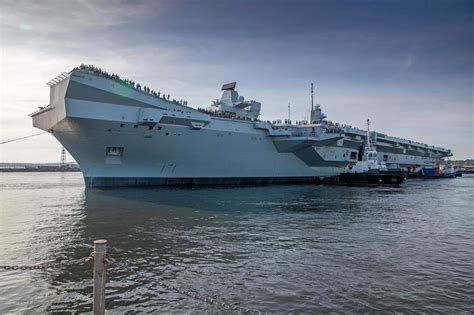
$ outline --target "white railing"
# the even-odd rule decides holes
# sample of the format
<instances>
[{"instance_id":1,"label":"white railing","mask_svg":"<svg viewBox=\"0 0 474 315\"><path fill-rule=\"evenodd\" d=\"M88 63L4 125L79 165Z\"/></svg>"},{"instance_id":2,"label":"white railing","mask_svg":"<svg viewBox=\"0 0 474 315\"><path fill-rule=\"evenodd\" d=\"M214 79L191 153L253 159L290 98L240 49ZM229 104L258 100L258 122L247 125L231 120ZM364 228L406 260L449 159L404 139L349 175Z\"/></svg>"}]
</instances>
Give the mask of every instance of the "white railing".
<instances>
[{"instance_id":1,"label":"white railing","mask_svg":"<svg viewBox=\"0 0 474 315\"><path fill-rule=\"evenodd\" d=\"M67 72L63 72L63 73L57 76L46 83L46 85L50 86L50 87L68 78L69 74Z\"/></svg>"}]
</instances>

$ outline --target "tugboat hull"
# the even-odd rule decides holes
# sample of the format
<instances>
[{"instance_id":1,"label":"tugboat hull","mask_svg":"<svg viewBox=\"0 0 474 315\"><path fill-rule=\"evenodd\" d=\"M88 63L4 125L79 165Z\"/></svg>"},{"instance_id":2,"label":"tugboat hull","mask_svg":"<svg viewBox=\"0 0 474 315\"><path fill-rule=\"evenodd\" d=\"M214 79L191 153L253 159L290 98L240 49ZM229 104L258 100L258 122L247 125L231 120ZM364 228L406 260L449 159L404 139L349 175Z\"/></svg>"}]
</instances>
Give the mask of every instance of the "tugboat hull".
<instances>
[{"instance_id":1,"label":"tugboat hull","mask_svg":"<svg viewBox=\"0 0 474 315\"><path fill-rule=\"evenodd\" d=\"M341 173L339 176L338 181L340 184L357 185L400 185L405 179L405 174L401 171L396 171L382 171L358 173Z\"/></svg>"}]
</instances>

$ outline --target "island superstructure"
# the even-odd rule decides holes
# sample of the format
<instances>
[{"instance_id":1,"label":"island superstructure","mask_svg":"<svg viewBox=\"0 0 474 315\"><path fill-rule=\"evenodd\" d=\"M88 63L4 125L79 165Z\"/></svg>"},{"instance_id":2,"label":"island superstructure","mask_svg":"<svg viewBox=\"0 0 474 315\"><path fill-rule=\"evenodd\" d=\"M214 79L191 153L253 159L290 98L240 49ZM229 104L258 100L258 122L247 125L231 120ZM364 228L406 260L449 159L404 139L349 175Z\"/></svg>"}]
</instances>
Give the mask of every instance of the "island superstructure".
<instances>
[{"instance_id":1,"label":"island superstructure","mask_svg":"<svg viewBox=\"0 0 474 315\"><path fill-rule=\"evenodd\" d=\"M364 130L345 125L328 122L319 105L312 105L310 120L293 124L288 120L272 122L260 120L261 103L253 100L249 101L237 93L235 82L223 85L221 98L205 109L188 107L186 101L177 101L114 75L109 75L88 66L81 66L50 81L50 104L31 114L34 127L50 132L63 145L79 164L87 186L172 185L207 184L259 184L301 182L309 182L320 178L338 175L348 164L356 163L362 156L366 134ZM450 150L375 132L379 158L389 166L400 167L408 169L429 164L451 155Z\"/></svg>"}]
</instances>

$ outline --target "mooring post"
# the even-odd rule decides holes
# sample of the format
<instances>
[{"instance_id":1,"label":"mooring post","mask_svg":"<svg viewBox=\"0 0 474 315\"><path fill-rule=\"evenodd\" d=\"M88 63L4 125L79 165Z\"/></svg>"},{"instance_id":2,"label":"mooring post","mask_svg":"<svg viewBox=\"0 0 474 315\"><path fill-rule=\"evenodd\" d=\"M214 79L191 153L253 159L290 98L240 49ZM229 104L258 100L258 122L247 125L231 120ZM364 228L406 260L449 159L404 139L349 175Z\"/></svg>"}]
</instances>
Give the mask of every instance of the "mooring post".
<instances>
[{"instance_id":1,"label":"mooring post","mask_svg":"<svg viewBox=\"0 0 474 315\"><path fill-rule=\"evenodd\" d=\"M105 264L107 240L95 240L94 243L94 274L93 279L94 283L93 290L93 315L100 315L105 314L105 293L106 271L106 262Z\"/></svg>"}]
</instances>

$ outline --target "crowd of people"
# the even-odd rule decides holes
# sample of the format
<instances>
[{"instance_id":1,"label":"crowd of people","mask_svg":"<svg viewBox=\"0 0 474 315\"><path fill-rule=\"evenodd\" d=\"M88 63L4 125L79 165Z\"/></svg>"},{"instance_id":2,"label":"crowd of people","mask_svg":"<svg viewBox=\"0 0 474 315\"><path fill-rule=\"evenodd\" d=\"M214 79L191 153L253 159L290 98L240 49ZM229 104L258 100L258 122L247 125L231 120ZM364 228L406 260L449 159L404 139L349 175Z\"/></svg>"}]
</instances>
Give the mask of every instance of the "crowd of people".
<instances>
[{"instance_id":1,"label":"crowd of people","mask_svg":"<svg viewBox=\"0 0 474 315\"><path fill-rule=\"evenodd\" d=\"M251 121L260 121L259 119L255 119L247 117L242 117L232 112L214 111L203 108L198 107L197 110L204 113L208 114L212 116L234 119L244 120ZM313 124L321 123L323 125L328 126L327 131L331 133L339 133L343 132L343 128L352 128L352 126L338 123L334 123L330 121L323 120L319 122L314 121ZM265 122L275 125L284 124L291 125L292 121L289 119L282 119L284 120L278 119L280 120L267 121ZM311 123L305 119L300 121L295 121L296 125L308 125Z\"/></svg>"},{"instance_id":2,"label":"crowd of people","mask_svg":"<svg viewBox=\"0 0 474 315\"><path fill-rule=\"evenodd\" d=\"M185 100L180 100L174 99L170 100L170 94L161 93L160 91L157 92L154 90L128 79L122 79L119 75L113 74L109 74L108 72L104 71L100 68L96 67L92 65L87 65L81 64L80 66L73 69L74 70L80 70L92 72L97 75L99 75L117 82L127 86L132 87L156 97L159 98L170 101L176 104L187 106L188 102Z\"/></svg>"},{"instance_id":3,"label":"crowd of people","mask_svg":"<svg viewBox=\"0 0 474 315\"><path fill-rule=\"evenodd\" d=\"M203 108L199 108L198 106L197 110L204 113L208 114L212 116L226 118L230 119L234 119L250 121L260 121L257 119L244 116L240 116L234 113L230 112L217 111L213 111Z\"/></svg>"},{"instance_id":4,"label":"crowd of people","mask_svg":"<svg viewBox=\"0 0 474 315\"><path fill-rule=\"evenodd\" d=\"M349 127L347 128L352 128L352 126L344 124L336 123L334 123L331 121L324 120L320 121L313 121L311 124L309 121L305 120L300 120L302 121L296 121L295 124L299 126L305 125L316 124L320 123L321 124L327 126L339 128L344 128ZM291 125L292 121L290 119L286 119L282 120L280 119L278 120L274 120L270 123L275 124L287 124Z\"/></svg>"},{"instance_id":5,"label":"crowd of people","mask_svg":"<svg viewBox=\"0 0 474 315\"><path fill-rule=\"evenodd\" d=\"M274 120L270 123L275 124L283 124L284 121L284 124L291 124L291 120L287 119L283 119L285 120Z\"/></svg>"}]
</instances>

